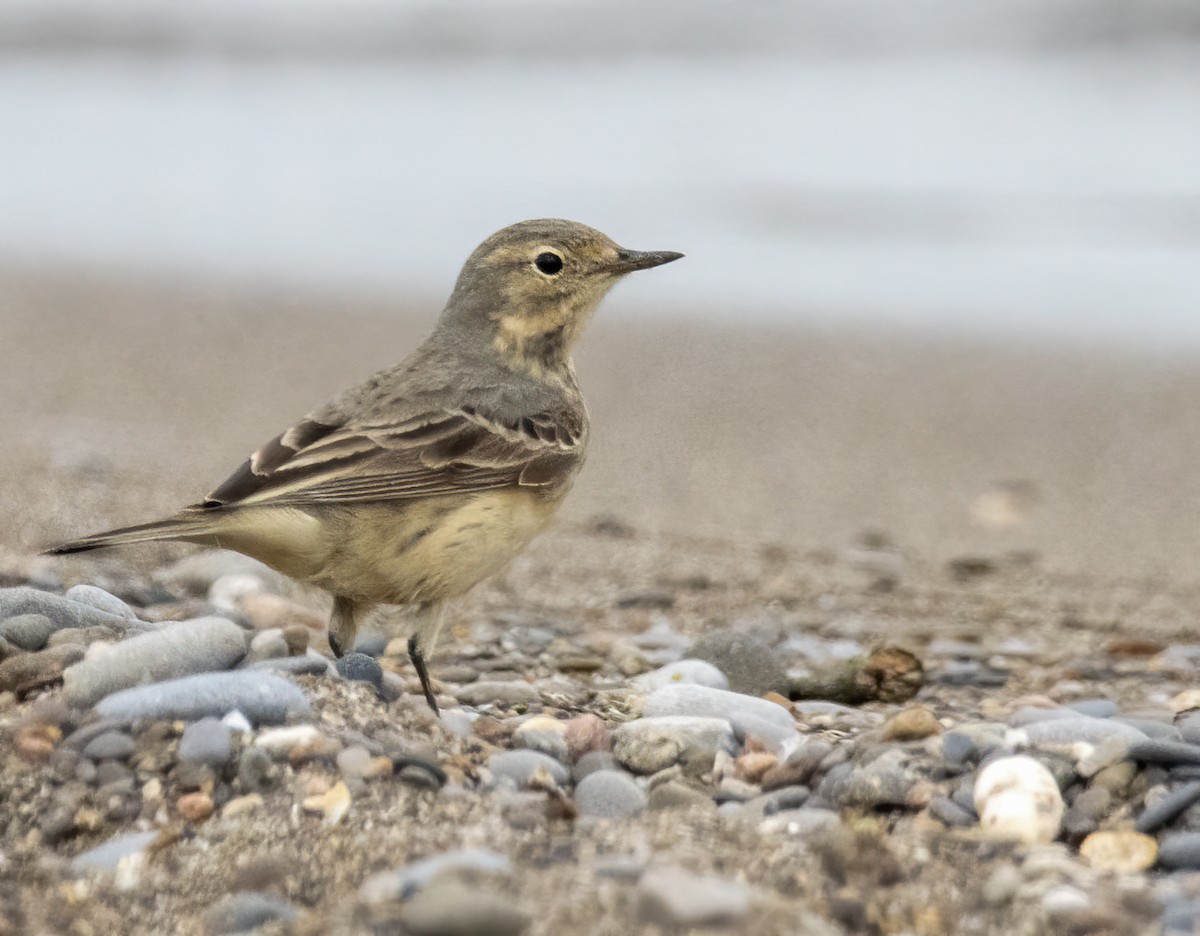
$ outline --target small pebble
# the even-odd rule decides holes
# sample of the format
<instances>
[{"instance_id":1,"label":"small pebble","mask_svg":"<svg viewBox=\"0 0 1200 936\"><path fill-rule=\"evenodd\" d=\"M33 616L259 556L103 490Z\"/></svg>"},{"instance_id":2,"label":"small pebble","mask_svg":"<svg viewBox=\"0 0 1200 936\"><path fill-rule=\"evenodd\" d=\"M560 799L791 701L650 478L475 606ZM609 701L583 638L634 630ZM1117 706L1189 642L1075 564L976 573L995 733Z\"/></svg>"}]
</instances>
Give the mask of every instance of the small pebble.
<instances>
[{"instance_id":1,"label":"small pebble","mask_svg":"<svg viewBox=\"0 0 1200 936\"><path fill-rule=\"evenodd\" d=\"M1064 805L1058 784L1045 766L1028 756L1001 757L980 770L974 789L974 804L983 830L989 837L1032 843L1053 841L1058 835L1064 811Z\"/></svg>"},{"instance_id":2,"label":"small pebble","mask_svg":"<svg viewBox=\"0 0 1200 936\"><path fill-rule=\"evenodd\" d=\"M479 706L491 704L505 706L528 704L540 701L540 693L536 687L523 681L479 681L456 689L454 694L460 703L475 706Z\"/></svg>"},{"instance_id":3,"label":"small pebble","mask_svg":"<svg viewBox=\"0 0 1200 936\"><path fill-rule=\"evenodd\" d=\"M567 721L564 734L569 759L573 762L577 761L588 753L608 751L611 745L608 730L603 720L593 713L584 713L574 717Z\"/></svg>"},{"instance_id":4,"label":"small pebble","mask_svg":"<svg viewBox=\"0 0 1200 936\"><path fill-rule=\"evenodd\" d=\"M382 689L383 679L383 672L379 663L372 657L364 653L354 652L345 655L337 660L336 667L339 674L347 680L367 682L378 690Z\"/></svg>"},{"instance_id":5,"label":"small pebble","mask_svg":"<svg viewBox=\"0 0 1200 936\"><path fill-rule=\"evenodd\" d=\"M882 727L882 740L900 742L913 741L941 734L942 726L931 710L924 706L913 706L902 711L891 717Z\"/></svg>"},{"instance_id":6,"label":"small pebble","mask_svg":"<svg viewBox=\"0 0 1200 936\"><path fill-rule=\"evenodd\" d=\"M567 722L544 715L538 715L523 722L513 733L512 740L515 747L541 752L563 763L569 761L569 755L566 737Z\"/></svg>"},{"instance_id":7,"label":"small pebble","mask_svg":"<svg viewBox=\"0 0 1200 936\"><path fill-rule=\"evenodd\" d=\"M529 750L500 751L488 759L488 767L497 778L508 778L520 789L525 789L532 783L541 779L548 778L561 787L570 781L570 772L562 763L540 752Z\"/></svg>"},{"instance_id":8,"label":"small pebble","mask_svg":"<svg viewBox=\"0 0 1200 936\"><path fill-rule=\"evenodd\" d=\"M648 801L647 795L632 777L623 771L600 770L589 774L578 785L575 792L575 803L581 817L608 819L625 819L636 815L645 809Z\"/></svg>"},{"instance_id":9,"label":"small pebble","mask_svg":"<svg viewBox=\"0 0 1200 936\"><path fill-rule=\"evenodd\" d=\"M182 817L191 822L200 822L211 816L214 810L214 803L210 795L204 792L199 791L187 794L178 799L176 803L176 809Z\"/></svg>"},{"instance_id":10,"label":"small pebble","mask_svg":"<svg viewBox=\"0 0 1200 936\"><path fill-rule=\"evenodd\" d=\"M180 761L207 764L214 767L221 767L232 759L232 729L217 718L207 717L186 726L180 741L177 756Z\"/></svg>"},{"instance_id":11,"label":"small pebble","mask_svg":"<svg viewBox=\"0 0 1200 936\"><path fill-rule=\"evenodd\" d=\"M1158 859L1161 866L1170 870L1182 869L1195 870L1200 869L1200 832L1174 832L1163 836L1159 843Z\"/></svg>"},{"instance_id":12,"label":"small pebble","mask_svg":"<svg viewBox=\"0 0 1200 936\"><path fill-rule=\"evenodd\" d=\"M130 736L122 732L116 731L107 731L95 737L84 747L83 755L94 761L107 760L127 760L136 751L136 744Z\"/></svg>"},{"instance_id":13,"label":"small pebble","mask_svg":"<svg viewBox=\"0 0 1200 936\"><path fill-rule=\"evenodd\" d=\"M348 812L352 801L350 791L344 782L340 781L323 794L306 797L302 802L303 810L312 813L319 813L323 815L323 824L329 826L338 824Z\"/></svg>"},{"instance_id":14,"label":"small pebble","mask_svg":"<svg viewBox=\"0 0 1200 936\"><path fill-rule=\"evenodd\" d=\"M699 685L719 689L730 689L729 681L723 672L710 662L699 659L686 659L670 663L650 672L642 674L631 681L631 685L639 691L648 692L668 685L681 683Z\"/></svg>"},{"instance_id":15,"label":"small pebble","mask_svg":"<svg viewBox=\"0 0 1200 936\"><path fill-rule=\"evenodd\" d=\"M635 773L653 774L679 763L690 777L709 774L719 751L734 756L738 748L731 724L725 719L679 716L638 719L621 725L614 733L614 755L621 764Z\"/></svg>"},{"instance_id":16,"label":"small pebble","mask_svg":"<svg viewBox=\"0 0 1200 936\"><path fill-rule=\"evenodd\" d=\"M1132 872L1144 871L1153 866L1157 859L1158 845L1154 838L1136 831L1126 830L1104 830L1091 833L1080 845L1080 855L1091 867L1101 871Z\"/></svg>"},{"instance_id":17,"label":"small pebble","mask_svg":"<svg viewBox=\"0 0 1200 936\"><path fill-rule=\"evenodd\" d=\"M1173 821L1195 803L1200 802L1200 781L1191 781L1176 787L1152 805L1148 806L1138 818L1135 827L1138 832L1147 833L1153 832Z\"/></svg>"}]
</instances>

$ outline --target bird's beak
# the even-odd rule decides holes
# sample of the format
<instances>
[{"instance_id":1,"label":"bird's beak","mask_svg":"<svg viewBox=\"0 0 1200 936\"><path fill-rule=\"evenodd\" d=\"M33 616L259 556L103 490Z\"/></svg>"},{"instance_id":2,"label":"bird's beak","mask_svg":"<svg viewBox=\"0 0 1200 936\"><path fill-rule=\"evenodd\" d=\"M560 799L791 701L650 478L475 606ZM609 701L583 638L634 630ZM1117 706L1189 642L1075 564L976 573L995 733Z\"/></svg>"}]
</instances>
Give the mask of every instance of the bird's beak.
<instances>
[{"instance_id":1,"label":"bird's beak","mask_svg":"<svg viewBox=\"0 0 1200 936\"><path fill-rule=\"evenodd\" d=\"M621 248L618 252L618 257L615 263L610 265L611 271L621 274L655 267L680 259L684 254L672 251L638 251Z\"/></svg>"}]
</instances>

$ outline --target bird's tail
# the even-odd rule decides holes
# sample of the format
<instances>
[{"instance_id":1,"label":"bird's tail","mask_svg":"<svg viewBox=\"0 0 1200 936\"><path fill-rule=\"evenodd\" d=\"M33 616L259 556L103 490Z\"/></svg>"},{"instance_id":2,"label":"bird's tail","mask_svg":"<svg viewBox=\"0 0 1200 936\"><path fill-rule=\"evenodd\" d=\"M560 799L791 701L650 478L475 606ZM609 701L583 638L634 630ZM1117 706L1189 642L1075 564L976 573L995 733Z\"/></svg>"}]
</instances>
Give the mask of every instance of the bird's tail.
<instances>
[{"instance_id":1,"label":"bird's tail","mask_svg":"<svg viewBox=\"0 0 1200 936\"><path fill-rule=\"evenodd\" d=\"M213 518L183 514L172 518L105 531L55 546L44 551L45 555L65 555L101 548L167 540L201 540L214 532Z\"/></svg>"}]
</instances>

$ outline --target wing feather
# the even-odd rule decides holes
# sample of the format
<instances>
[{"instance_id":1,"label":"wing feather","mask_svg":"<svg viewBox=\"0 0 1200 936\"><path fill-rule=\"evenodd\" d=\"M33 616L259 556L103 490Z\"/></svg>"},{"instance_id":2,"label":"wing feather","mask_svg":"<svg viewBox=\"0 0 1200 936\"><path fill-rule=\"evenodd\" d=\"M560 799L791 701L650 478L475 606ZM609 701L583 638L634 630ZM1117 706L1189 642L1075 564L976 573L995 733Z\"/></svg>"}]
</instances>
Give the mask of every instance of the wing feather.
<instances>
[{"instance_id":1,"label":"wing feather","mask_svg":"<svg viewBox=\"0 0 1200 936\"><path fill-rule=\"evenodd\" d=\"M462 409L435 411L397 422L381 420L332 426L308 418L262 447L198 507L210 509L258 505L297 506L391 500L489 490L510 486L549 487L568 481L582 462L585 427L582 414L569 407L510 419L495 418L469 406Z\"/></svg>"}]
</instances>

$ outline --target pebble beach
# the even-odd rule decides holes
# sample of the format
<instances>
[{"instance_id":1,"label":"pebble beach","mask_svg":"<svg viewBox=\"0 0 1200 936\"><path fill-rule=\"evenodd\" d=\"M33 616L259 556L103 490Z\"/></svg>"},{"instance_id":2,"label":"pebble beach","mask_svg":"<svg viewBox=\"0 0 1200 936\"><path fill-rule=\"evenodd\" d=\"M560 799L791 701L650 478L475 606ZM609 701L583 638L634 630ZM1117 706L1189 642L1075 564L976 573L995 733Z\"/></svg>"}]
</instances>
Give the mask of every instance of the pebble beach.
<instances>
[{"instance_id":1,"label":"pebble beach","mask_svg":"<svg viewBox=\"0 0 1200 936\"><path fill-rule=\"evenodd\" d=\"M1081 350L1060 356L820 335L748 336L609 322L579 368L601 442L564 519L509 568L455 605L432 667L442 717L427 708L407 657L400 611L371 621L353 654L334 661L325 634L328 600L237 554L164 546L52 560L34 553L53 539L151 515L192 499L284 421L370 367L382 333L399 348L425 324L347 303L335 323L291 300L253 303L200 293L167 296L181 315L148 328L160 292L8 277L9 334L31 353L0 377L28 405L5 413L0 579L0 934L620 934L624 933L887 934L1191 933L1200 930L1200 666L1187 452L1196 446L1190 361ZM650 347L675 349L652 399L625 386ZM713 375L746 374L696 423L687 418ZM49 316L45 310L88 307L93 319ZM758 400L760 417L733 418Z\"/></svg>"}]
</instances>

